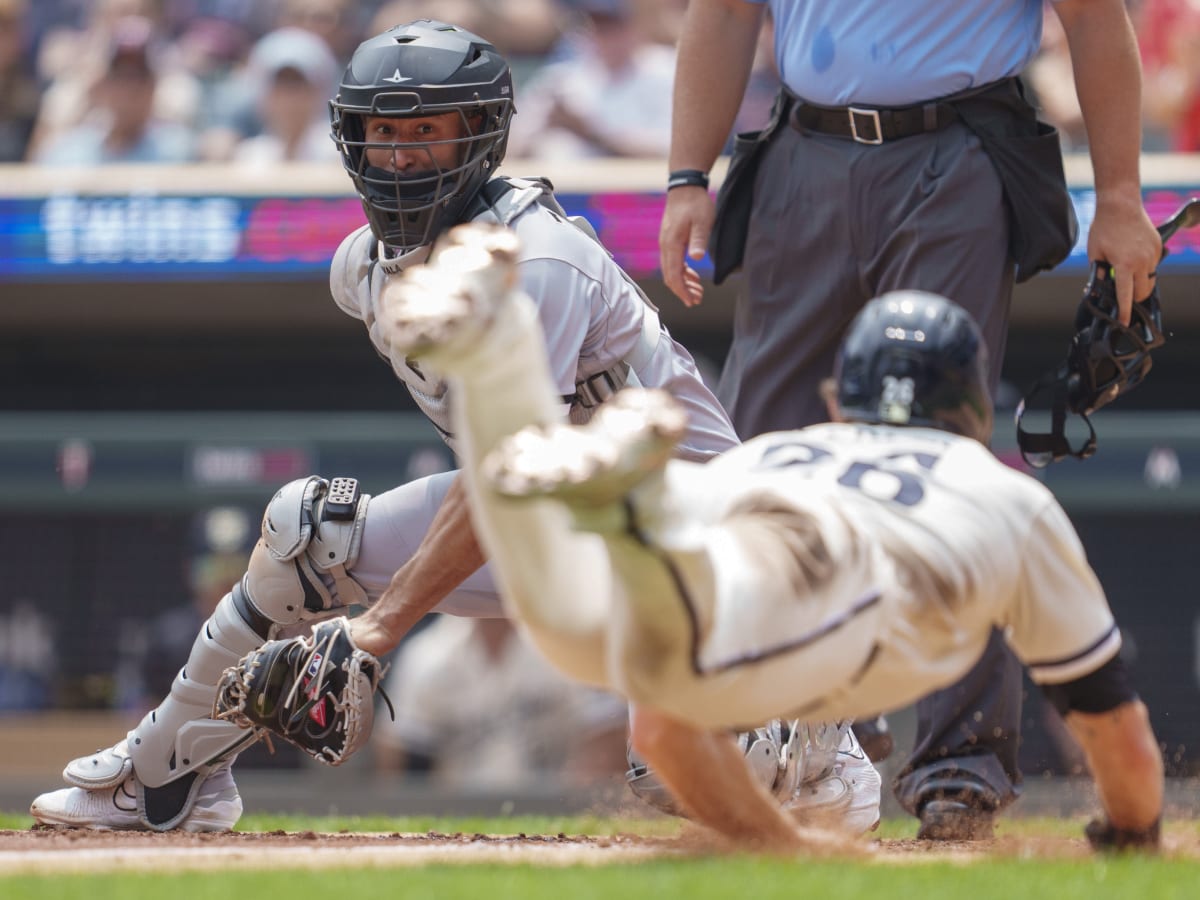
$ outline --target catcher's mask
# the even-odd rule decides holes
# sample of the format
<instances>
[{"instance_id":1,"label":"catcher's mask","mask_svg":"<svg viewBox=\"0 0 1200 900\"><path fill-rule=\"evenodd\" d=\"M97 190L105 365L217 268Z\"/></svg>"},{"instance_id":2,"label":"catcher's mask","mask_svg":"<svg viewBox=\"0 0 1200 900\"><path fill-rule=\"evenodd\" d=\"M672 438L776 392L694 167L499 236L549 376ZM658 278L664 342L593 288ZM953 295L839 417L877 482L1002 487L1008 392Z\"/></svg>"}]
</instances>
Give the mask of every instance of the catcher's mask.
<instances>
[{"instance_id":1,"label":"catcher's mask","mask_svg":"<svg viewBox=\"0 0 1200 900\"><path fill-rule=\"evenodd\" d=\"M839 410L846 420L876 423L933 427L986 441L991 433L992 403L987 384L987 351L976 323L962 307L939 295L913 290L888 292L866 304L850 325L836 358L834 375Z\"/></svg>"},{"instance_id":2,"label":"catcher's mask","mask_svg":"<svg viewBox=\"0 0 1200 900\"><path fill-rule=\"evenodd\" d=\"M1074 322L1074 331L1065 362L1038 380L1017 406L1015 417L1019 450L1027 463L1039 469L1068 456L1085 459L1095 453L1097 441L1089 416L1142 382L1152 366L1151 351L1166 343L1157 286L1146 299L1132 305L1130 324L1125 326L1117 320L1118 307L1115 284L1108 262L1094 262ZM1200 200L1193 198L1157 228L1163 241L1162 259L1167 255L1166 241L1180 228L1200 225ZM1025 430L1021 424L1031 400L1046 391L1050 393L1050 431L1041 434ZM1075 449L1066 435L1067 413L1080 416L1089 433Z\"/></svg>"},{"instance_id":3,"label":"catcher's mask","mask_svg":"<svg viewBox=\"0 0 1200 900\"><path fill-rule=\"evenodd\" d=\"M510 66L488 41L453 25L430 20L419 20L387 31L362 43L353 54L330 107L332 136L357 191L373 234L392 252L401 255L432 243L441 232L458 223L465 209L504 157L514 108ZM365 124L367 116L398 117L434 116L454 112L461 121L461 136L445 143L458 145L457 162L449 168L438 167L431 154L429 168L415 174L397 172L368 164L367 148L396 149L396 144L371 144L366 141ZM404 143L408 151L428 151L434 142Z\"/></svg>"}]
</instances>

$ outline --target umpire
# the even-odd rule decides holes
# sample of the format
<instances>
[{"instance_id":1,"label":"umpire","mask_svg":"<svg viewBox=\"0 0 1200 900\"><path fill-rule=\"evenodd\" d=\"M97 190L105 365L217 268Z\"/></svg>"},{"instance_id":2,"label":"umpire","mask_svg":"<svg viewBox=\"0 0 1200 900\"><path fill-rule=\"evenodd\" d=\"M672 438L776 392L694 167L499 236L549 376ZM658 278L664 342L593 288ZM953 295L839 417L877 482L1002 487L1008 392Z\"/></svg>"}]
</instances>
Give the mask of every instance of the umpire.
<instances>
[{"instance_id":1,"label":"umpire","mask_svg":"<svg viewBox=\"0 0 1200 900\"><path fill-rule=\"evenodd\" d=\"M1076 229L1056 131L1038 121L1017 77L1039 49L1043 0L916 0L900 5L863 0L692 0L686 13L676 67L668 195L660 236L664 282L688 307L702 302L702 284L686 261L711 253L717 281L742 268L731 347L718 390L741 438L820 422L827 416L817 386L833 369L834 352L849 322L871 297L896 289L921 289L954 298L980 323L992 360L992 393L1001 370L1013 285L1061 262L1073 246ZM1123 320L1135 299L1148 297L1162 244L1142 205L1139 170L1141 73L1134 33L1122 0L1062 0L1052 3L1067 36L1094 169L1096 208L1088 239L1088 256L1114 264ZM1018 664L995 633L986 653L964 680L919 702L917 745L894 785L901 806L921 819L921 838L976 839L991 836L995 814L1016 798L1020 780L1017 759L1021 680ZM717 205L708 194L708 174L728 136L746 85L766 6L775 24L774 58L784 86L765 130L740 137Z\"/></svg>"}]
</instances>

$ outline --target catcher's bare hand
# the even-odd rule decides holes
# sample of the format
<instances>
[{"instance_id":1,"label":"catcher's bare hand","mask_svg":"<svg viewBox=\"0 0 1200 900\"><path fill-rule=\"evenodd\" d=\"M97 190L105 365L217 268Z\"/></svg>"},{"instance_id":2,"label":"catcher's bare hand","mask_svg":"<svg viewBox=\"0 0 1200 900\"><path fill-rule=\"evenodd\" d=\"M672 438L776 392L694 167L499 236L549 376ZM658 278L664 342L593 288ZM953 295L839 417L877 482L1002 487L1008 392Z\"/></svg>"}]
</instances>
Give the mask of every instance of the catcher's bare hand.
<instances>
[{"instance_id":1,"label":"catcher's bare hand","mask_svg":"<svg viewBox=\"0 0 1200 900\"><path fill-rule=\"evenodd\" d=\"M394 628L390 621L375 613L383 604L377 605L349 622L350 636L355 645L361 649L377 656L382 656L395 648L410 628L398 623Z\"/></svg>"},{"instance_id":2,"label":"catcher's bare hand","mask_svg":"<svg viewBox=\"0 0 1200 900\"><path fill-rule=\"evenodd\" d=\"M387 668L374 655L354 645L347 618L341 617L314 625L310 635L268 642L245 656L238 664L226 669L218 683L213 715L244 727L279 736L325 764L338 766L365 744L373 727L374 697Z\"/></svg>"}]
</instances>

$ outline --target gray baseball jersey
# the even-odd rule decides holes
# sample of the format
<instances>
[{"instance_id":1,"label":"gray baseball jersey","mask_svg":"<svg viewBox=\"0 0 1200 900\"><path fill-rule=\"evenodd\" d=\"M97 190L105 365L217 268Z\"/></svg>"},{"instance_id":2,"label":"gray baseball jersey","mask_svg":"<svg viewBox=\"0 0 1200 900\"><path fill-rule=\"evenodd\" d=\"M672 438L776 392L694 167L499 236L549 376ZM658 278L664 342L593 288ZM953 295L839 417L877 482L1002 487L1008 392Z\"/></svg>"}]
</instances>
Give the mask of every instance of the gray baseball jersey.
<instances>
[{"instance_id":1,"label":"gray baseball jersey","mask_svg":"<svg viewBox=\"0 0 1200 900\"><path fill-rule=\"evenodd\" d=\"M536 202L541 188L526 188L506 198L511 225L521 242L519 269L522 290L536 303L556 388L570 407L571 421L585 421L589 414L575 397L579 383L628 361L634 377L630 383L662 388L674 395L687 409L691 428L680 445L680 457L702 461L738 443L730 422L714 395L704 384L689 353L659 325L655 311L602 245L567 220ZM393 353L379 320L381 292L388 276L378 259L377 242L366 226L350 234L338 249L331 268L331 292L338 305L350 315L363 321L378 352L387 360L423 412L453 446L446 384L401 354Z\"/></svg>"},{"instance_id":2,"label":"gray baseball jersey","mask_svg":"<svg viewBox=\"0 0 1200 900\"><path fill-rule=\"evenodd\" d=\"M758 437L699 469L678 463L668 467L668 477L681 519L725 524L738 509L756 509L777 526L784 559L775 565L782 578L765 575L772 546L740 542L740 548L713 552L716 583L738 587L722 597L710 637L699 650L703 670L721 669L734 659L749 672L773 658L789 657L812 677L781 678L775 711L791 707L800 718L832 719L894 709L956 679L982 653L993 625L1000 627L1036 683L1060 683L1090 673L1119 651L1120 637L1102 589L1065 512L1044 485L1002 464L979 442L931 429L828 424ZM743 603L745 595L758 596L759 603ZM688 486L703 478L704 491Z\"/></svg>"},{"instance_id":3,"label":"gray baseball jersey","mask_svg":"<svg viewBox=\"0 0 1200 900\"><path fill-rule=\"evenodd\" d=\"M506 197L506 211L521 242L520 275L522 288L537 306L556 389L565 399L577 394L577 383L628 360L633 375L629 382L666 389L687 407L691 428L680 446L680 457L704 461L738 443L724 410L703 382L689 353L671 338L635 286L599 243L567 220L536 202L540 189L517 190ZM424 255L380 264L376 239L366 226L348 235L337 251L331 266L331 292L340 309L365 323L373 345L408 389L420 409L450 445L454 446L447 384L391 348L380 320L381 293L389 272L424 261ZM387 588L394 573L415 554L454 478L454 473L442 473L401 485L371 498L359 556L351 572L372 603ZM503 615L489 565L472 574L436 608L439 612L471 616ZM564 400L564 414L579 422L590 414L578 400Z\"/></svg>"}]
</instances>

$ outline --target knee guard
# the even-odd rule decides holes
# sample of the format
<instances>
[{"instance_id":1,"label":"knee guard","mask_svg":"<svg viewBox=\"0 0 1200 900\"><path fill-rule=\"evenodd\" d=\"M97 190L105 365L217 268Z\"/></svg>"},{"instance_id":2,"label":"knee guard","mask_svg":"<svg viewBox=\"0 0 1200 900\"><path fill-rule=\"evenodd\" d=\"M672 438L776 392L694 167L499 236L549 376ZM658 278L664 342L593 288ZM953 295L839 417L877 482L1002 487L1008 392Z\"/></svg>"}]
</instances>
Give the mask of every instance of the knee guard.
<instances>
[{"instance_id":1,"label":"knee guard","mask_svg":"<svg viewBox=\"0 0 1200 900\"><path fill-rule=\"evenodd\" d=\"M356 479L311 477L290 482L278 491L268 505L263 521L261 543L255 548L244 584L249 607L242 612L256 627L269 629L279 625L289 625L337 607L366 604L367 594L348 572L358 557L370 495L360 494Z\"/></svg>"},{"instance_id":2,"label":"knee guard","mask_svg":"<svg viewBox=\"0 0 1200 900\"><path fill-rule=\"evenodd\" d=\"M139 807L148 826L166 831L183 820L194 801L194 795L205 776L257 739L257 734L212 718L217 683L223 671L285 627L344 605L366 603L366 593L348 573L358 556L369 496L360 494L355 479L310 477L288 483L270 500L263 520L262 537L253 551L246 575L221 601L198 635L186 664L174 680L169 696L127 736L128 758L111 750L74 761L64 773L69 782L88 789L114 786L127 776L129 760L140 784Z\"/></svg>"}]
</instances>

